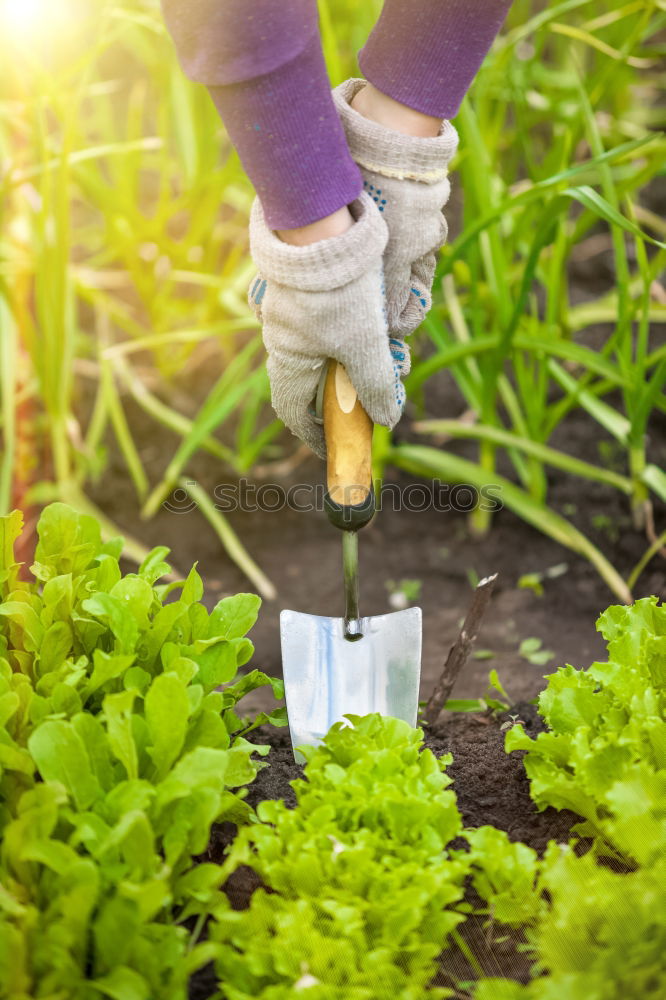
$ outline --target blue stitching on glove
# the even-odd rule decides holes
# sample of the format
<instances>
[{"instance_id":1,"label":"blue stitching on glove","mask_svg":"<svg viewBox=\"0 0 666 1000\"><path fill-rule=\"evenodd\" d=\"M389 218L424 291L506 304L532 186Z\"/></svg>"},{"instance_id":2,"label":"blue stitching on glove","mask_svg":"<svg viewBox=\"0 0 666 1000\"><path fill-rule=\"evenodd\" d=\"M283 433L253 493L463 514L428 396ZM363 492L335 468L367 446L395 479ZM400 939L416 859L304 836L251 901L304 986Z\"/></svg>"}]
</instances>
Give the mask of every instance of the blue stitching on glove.
<instances>
[{"instance_id":1,"label":"blue stitching on glove","mask_svg":"<svg viewBox=\"0 0 666 1000\"><path fill-rule=\"evenodd\" d=\"M390 343L391 353L395 361L403 362L406 356L403 342L395 338L390 338L389 343Z\"/></svg>"},{"instance_id":2,"label":"blue stitching on glove","mask_svg":"<svg viewBox=\"0 0 666 1000\"><path fill-rule=\"evenodd\" d=\"M427 300L422 297L422 293L419 289L412 287L411 291L419 300L422 306L425 308L427 307Z\"/></svg>"}]
</instances>

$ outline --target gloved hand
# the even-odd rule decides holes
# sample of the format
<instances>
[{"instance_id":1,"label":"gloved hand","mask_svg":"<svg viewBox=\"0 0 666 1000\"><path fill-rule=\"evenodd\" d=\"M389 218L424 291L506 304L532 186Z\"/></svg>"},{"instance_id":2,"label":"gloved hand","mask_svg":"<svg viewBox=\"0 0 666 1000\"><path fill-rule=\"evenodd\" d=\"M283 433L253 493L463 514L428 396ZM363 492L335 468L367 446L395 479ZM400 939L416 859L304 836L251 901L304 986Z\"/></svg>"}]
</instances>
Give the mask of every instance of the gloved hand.
<instances>
[{"instance_id":1,"label":"gloved hand","mask_svg":"<svg viewBox=\"0 0 666 1000\"><path fill-rule=\"evenodd\" d=\"M444 120L439 136L431 138L413 137L383 126L365 117L351 107L351 101L366 81L359 79L350 79L333 89L333 96L352 156L363 174L365 191L371 196L386 220L389 236L384 258L389 331L395 336L404 337L418 327L431 306L431 291L438 249L446 242L449 228L441 211L449 197L448 165L457 148L458 136L455 128Z\"/></svg>"},{"instance_id":2,"label":"gloved hand","mask_svg":"<svg viewBox=\"0 0 666 1000\"><path fill-rule=\"evenodd\" d=\"M249 302L262 324L273 408L286 425L324 459L326 451L322 426L315 421L312 406L326 359L332 358L343 364L364 408L373 421L392 428L400 418L405 398L401 377L409 368L408 352L400 342L390 345L387 323L382 257L388 238L387 226L372 197L365 192L348 207L355 221L346 233L305 246L296 246L283 242L267 225L258 198L253 204L250 220L250 250L259 273L250 286Z\"/></svg>"}]
</instances>

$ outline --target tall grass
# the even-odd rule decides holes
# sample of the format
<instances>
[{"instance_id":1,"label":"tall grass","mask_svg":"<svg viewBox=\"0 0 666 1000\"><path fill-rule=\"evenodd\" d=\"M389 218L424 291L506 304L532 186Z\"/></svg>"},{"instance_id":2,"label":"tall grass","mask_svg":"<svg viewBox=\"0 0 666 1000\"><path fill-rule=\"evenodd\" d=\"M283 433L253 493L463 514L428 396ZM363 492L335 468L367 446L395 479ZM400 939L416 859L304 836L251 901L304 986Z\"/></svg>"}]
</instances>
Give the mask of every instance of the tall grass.
<instances>
[{"instance_id":1,"label":"tall grass","mask_svg":"<svg viewBox=\"0 0 666 1000\"><path fill-rule=\"evenodd\" d=\"M177 66L156 0L60 0L60 19L29 25L24 32L0 29L0 223L0 380L3 453L0 462L1 509L59 496L86 506L86 486L102 473L110 441L120 451L143 514L149 517L185 476L194 455L203 450L229 474L247 472L257 460L280 455L257 324L246 305L245 291L252 273L245 232L252 191L204 89L188 83ZM518 514L591 560L617 595L628 600L628 586L590 541L549 506L548 471L607 484L625 495L637 528L652 524L651 499L666 499L666 475L646 459L650 415L665 408L666 349L651 330L666 314L657 280L664 263L666 226L645 203L645 188L664 171L663 108L654 99L664 80L660 32L666 23L664 0L574 0L546 3L515 0L507 24L455 121L462 139L453 182L463 196L463 221L440 259L433 310L415 340L416 360L408 386L425 444L394 444L389 434L377 434L377 472L388 464L453 480L498 483L498 456L508 455L513 473L504 499ZM355 58L382 4L320 0L322 38L333 84L357 72ZM616 441L624 460L621 471L579 458L551 441L574 409ZM603 241L612 249L614 278L603 292L582 301L572 299L572 263ZM148 425L165 428L181 441L157 473L146 469L132 416L139 407ZM452 371L462 417L441 422L421 407L422 389L443 367ZM218 511L201 508L236 561L255 579L258 572ZM437 444L440 435L476 441L476 457L464 461ZM480 536L489 529L488 514L475 511L470 526ZM183 385L207 386L191 406L183 402ZM601 346L589 333L601 323L606 331Z\"/></svg>"},{"instance_id":2,"label":"tall grass","mask_svg":"<svg viewBox=\"0 0 666 1000\"><path fill-rule=\"evenodd\" d=\"M0 182L3 223L0 250L0 328L3 368L2 380L3 460L0 469L0 499L3 509L57 496L86 507L85 485L102 471L111 434L147 515L167 497L193 453L202 448L236 472L245 472L281 428L267 407L268 388L257 325L246 306L245 291L251 275L245 232L252 191L204 90L190 85L178 70L157 2L97 3L83 7L69 0L69 18L58 20L55 39L36 22L22 32L0 31L0 61L4 67L0 111L0 148L5 166ZM157 485L149 483L127 408L129 398L155 423L177 434L183 441ZM183 375L196 376L203 366L221 374L200 406L184 413L171 403ZM39 467L33 467L29 492L22 488L13 458L20 435L39 438ZM252 576L252 565L239 541L227 532L223 538L234 559ZM15 416L22 396L32 398L31 425L17 426ZM212 433L234 421L225 445ZM30 374L24 380L16 361L23 356ZM76 422L80 413L88 413L84 427ZM136 542L129 552L142 555Z\"/></svg>"},{"instance_id":3,"label":"tall grass","mask_svg":"<svg viewBox=\"0 0 666 1000\"><path fill-rule=\"evenodd\" d=\"M473 464L432 445L387 446L382 459L418 473L483 485L503 482L496 469L500 449L509 458L516 481L503 486L505 504L561 543L587 556L621 600L630 599L629 587L596 548L548 504L548 471L605 483L625 494L637 528L651 521L651 496L666 500L665 472L645 460L648 422L652 413L665 408L666 349L651 339L651 325L666 319L663 296L655 284L666 261L666 226L640 200L649 180L664 174L666 143L656 127L664 117L656 99L664 78L658 34L666 23L663 3L620 3L577 0L538 6L525 0L513 4L508 30L497 43L456 120L461 139L456 176L464 195L462 230L442 254L437 276L441 295L425 326L435 350L413 368L409 389L414 397L438 369L450 368L462 398L460 420L422 420L415 428L422 434L475 439L479 447ZM615 439L625 459L623 472L577 459L573 440L564 452L548 443L573 408L586 413L591 439L601 431ZM612 249L614 277L603 294L572 302L574 260L601 239ZM480 536L488 530L491 514L481 508L471 514L471 529ZM603 343L592 346L587 330L604 323Z\"/></svg>"}]
</instances>

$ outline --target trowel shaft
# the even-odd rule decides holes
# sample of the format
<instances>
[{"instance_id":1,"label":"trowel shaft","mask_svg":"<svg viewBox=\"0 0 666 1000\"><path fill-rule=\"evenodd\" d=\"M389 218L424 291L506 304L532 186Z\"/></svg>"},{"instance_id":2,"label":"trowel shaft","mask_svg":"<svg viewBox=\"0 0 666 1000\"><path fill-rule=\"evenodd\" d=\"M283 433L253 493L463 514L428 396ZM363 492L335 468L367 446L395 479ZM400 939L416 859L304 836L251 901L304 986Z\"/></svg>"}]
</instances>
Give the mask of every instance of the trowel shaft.
<instances>
[{"instance_id":1,"label":"trowel shaft","mask_svg":"<svg viewBox=\"0 0 666 1000\"><path fill-rule=\"evenodd\" d=\"M351 641L362 638L359 611L358 551L358 535L356 531L342 531L343 568L345 599L344 634L345 638Z\"/></svg>"}]
</instances>

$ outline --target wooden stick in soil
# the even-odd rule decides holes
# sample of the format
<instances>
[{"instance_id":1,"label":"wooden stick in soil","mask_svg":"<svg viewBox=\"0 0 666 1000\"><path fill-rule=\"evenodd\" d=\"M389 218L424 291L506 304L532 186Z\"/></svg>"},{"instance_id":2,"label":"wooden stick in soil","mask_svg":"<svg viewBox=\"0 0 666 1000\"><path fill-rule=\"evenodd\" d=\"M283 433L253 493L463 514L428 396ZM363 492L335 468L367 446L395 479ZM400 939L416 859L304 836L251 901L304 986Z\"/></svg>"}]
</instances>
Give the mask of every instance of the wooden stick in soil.
<instances>
[{"instance_id":1,"label":"wooden stick in soil","mask_svg":"<svg viewBox=\"0 0 666 1000\"><path fill-rule=\"evenodd\" d=\"M477 584L472 602L469 608L458 637L449 652L440 677L426 706L423 717L425 722L431 725L436 721L451 693L460 672L467 661L477 637L480 624L490 601L498 573L484 578Z\"/></svg>"}]
</instances>

